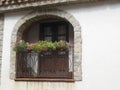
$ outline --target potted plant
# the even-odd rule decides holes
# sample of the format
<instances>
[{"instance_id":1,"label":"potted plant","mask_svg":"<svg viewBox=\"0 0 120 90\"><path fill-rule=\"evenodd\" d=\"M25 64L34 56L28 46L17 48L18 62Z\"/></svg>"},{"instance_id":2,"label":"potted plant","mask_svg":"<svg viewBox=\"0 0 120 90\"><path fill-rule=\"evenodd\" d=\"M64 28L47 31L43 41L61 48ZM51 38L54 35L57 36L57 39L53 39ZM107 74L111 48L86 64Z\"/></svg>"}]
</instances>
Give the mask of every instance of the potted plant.
<instances>
[{"instance_id":1,"label":"potted plant","mask_svg":"<svg viewBox=\"0 0 120 90\"><path fill-rule=\"evenodd\" d=\"M56 45L56 49L59 51L68 51L70 47L70 43L69 43L65 41L61 40L57 42Z\"/></svg>"},{"instance_id":2,"label":"potted plant","mask_svg":"<svg viewBox=\"0 0 120 90\"><path fill-rule=\"evenodd\" d=\"M54 43L45 41L37 41L39 42L35 43L32 49L33 49L33 51L41 53L42 52L46 52L51 51L55 49L55 47Z\"/></svg>"},{"instance_id":3,"label":"potted plant","mask_svg":"<svg viewBox=\"0 0 120 90\"><path fill-rule=\"evenodd\" d=\"M61 40L57 42L56 43L56 50L58 55L64 55L68 54L69 49L70 47L70 43L69 43L65 41Z\"/></svg>"},{"instance_id":4,"label":"potted plant","mask_svg":"<svg viewBox=\"0 0 120 90\"><path fill-rule=\"evenodd\" d=\"M26 52L27 50L27 43L23 40L21 40L16 43L14 48L13 49L14 51L19 52Z\"/></svg>"},{"instance_id":5,"label":"potted plant","mask_svg":"<svg viewBox=\"0 0 120 90\"><path fill-rule=\"evenodd\" d=\"M71 44L65 41L61 40L57 42L58 41L54 42L43 41L39 41L35 43L28 43L23 40L18 41L15 45L14 50L14 51L19 52L30 52L28 51L40 53L48 52L52 52L56 51L59 52L57 51L62 52L60 51L64 52L62 51L66 52L69 51L70 45Z\"/></svg>"}]
</instances>

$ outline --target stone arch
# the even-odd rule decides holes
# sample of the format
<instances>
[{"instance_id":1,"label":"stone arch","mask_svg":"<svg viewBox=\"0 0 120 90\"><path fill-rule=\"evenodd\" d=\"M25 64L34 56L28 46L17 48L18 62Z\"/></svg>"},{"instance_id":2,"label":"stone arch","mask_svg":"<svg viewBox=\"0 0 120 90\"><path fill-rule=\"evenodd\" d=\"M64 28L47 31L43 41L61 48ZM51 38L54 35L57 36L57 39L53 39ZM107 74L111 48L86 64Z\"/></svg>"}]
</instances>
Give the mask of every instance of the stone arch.
<instances>
[{"instance_id":1,"label":"stone arch","mask_svg":"<svg viewBox=\"0 0 120 90\"><path fill-rule=\"evenodd\" d=\"M73 67L74 71L74 80L81 80L82 78L81 73L82 75L81 67L82 51L81 34L81 30L79 22L73 17L75 16L73 16L67 12L61 10L55 9L50 9L52 10L38 11L40 10L33 11L29 13L25 16L20 19L16 24L12 33L11 41L11 52L10 56L11 54L10 65L10 78L13 79L14 79L15 75L15 66L16 54L12 49L13 48L18 36L21 35L22 30L28 25L32 22L33 22L41 18L45 18L43 17L47 15L56 16L62 18L68 21L73 26L74 36L74 62L73 61L74 65L73 63L74 69Z\"/></svg>"}]
</instances>

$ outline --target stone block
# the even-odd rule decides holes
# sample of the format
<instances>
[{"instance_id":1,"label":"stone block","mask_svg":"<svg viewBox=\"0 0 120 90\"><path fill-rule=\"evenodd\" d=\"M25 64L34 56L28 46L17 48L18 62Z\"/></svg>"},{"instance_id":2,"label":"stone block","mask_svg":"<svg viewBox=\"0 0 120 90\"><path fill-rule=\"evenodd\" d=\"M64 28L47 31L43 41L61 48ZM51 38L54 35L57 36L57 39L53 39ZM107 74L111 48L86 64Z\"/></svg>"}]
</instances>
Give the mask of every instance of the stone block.
<instances>
[{"instance_id":1,"label":"stone block","mask_svg":"<svg viewBox=\"0 0 120 90\"><path fill-rule=\"evenodd\" d=\"M2 58L2 48L3 36L3 29L4 25L3 27L4 23L4 15L2 14L0 14L0 80L1 78L1 70Z\"/></svg>"}]
</instances>

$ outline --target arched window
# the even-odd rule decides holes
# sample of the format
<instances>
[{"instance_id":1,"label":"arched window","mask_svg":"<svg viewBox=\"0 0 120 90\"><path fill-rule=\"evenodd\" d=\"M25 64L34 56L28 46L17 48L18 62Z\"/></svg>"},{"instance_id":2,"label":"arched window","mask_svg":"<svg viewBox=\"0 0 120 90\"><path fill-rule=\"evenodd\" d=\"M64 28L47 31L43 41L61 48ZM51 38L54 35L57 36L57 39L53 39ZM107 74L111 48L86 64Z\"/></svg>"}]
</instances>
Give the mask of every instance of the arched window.
<instances>
[{"instance_id":1,"label":"arched window","mask_svg":"<svg viewBox=\"0 0 120 90\"><path fill-rule=\"evenodd\" d=\"M44 19L41 19L43 20L33 22L24 29L22 33L22 40L29 43L35 43L39 41L56 42L63 41L68 42L71 44L71 48L67 51L49 51L41 53L31 52L31 51L16 53L17 58L16 63L16 80L50 80L55 81L53 80L64 81L73 81L73 48L74 34L72 25L67 21L61 18L48 18Z\"/></svg>"}]
</instances>

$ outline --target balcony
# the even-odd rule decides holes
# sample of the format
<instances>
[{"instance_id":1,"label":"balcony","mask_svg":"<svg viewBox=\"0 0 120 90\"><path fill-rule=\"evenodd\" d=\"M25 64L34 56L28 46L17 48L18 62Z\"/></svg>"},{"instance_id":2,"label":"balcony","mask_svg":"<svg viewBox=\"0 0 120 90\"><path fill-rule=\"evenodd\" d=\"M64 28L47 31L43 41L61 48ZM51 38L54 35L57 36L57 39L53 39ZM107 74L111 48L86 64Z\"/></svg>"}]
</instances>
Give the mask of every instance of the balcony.
<instances>
[{"instance_id":1,"label":"balcony","mask_svg":"<svg viewBox=\"0 0 120 90\"><path fill-rule=\"evenodd\" d=\"M55 79L57 78L68 79L72 78L72 72L69 72L69 65L68 52L63 51L59 51L57 52L47 52L39 53L31 52L27 52L17 53L16 68L16 78L23 79L23 80L27 78L28 79L29 77L29 81L32 77L32 79L36 79L36 78L40 79L43 78L41 79L45 78L43 79L50 78Z\"/></svg>"}]
</instances>

